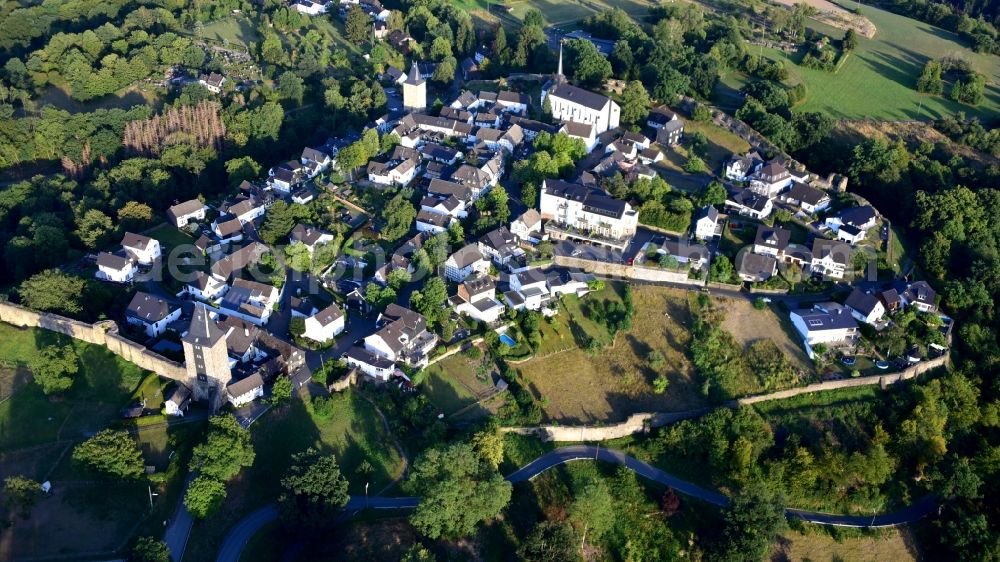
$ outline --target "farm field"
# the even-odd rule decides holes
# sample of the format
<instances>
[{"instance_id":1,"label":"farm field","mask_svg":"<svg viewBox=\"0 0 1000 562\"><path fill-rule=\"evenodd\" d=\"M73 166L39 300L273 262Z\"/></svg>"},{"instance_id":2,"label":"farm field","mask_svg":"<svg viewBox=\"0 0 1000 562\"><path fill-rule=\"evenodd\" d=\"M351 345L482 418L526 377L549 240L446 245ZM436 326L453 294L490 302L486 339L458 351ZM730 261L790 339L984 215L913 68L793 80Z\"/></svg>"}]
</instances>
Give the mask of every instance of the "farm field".
<instances>
[{"instance_id":1,"label":"farm field","mask_svg":"<svg viewBox=\"0 0 1000 562\"><path fill-rule=\"evenodd\" d=\"M788 84L806 83L807 88L806 99L796 109L803 111L819 111L836 118L854 119L919 120L934 119L961 111L982 117L993 115L1000 109L1000 58L973 52L958 40L957 35L924 23L866 5L862 11L879 29L873 39L858 37L858 46L836 73L804 68L797 65L798 54L789 55L775 49L752 47L751 52L784 62L790 73ZM959 54L987 77L986 100L976 107L950 101L944 97L920 94L915 89L916 80L927 60ZM722 105L732 105L732 90L740 88L747 81L743 75L729 74L724 77L716 96ZM844 35L842 31L810 20L807 26L838 39Z\"/></svg>"},{"instance_id":2,"label":"farm field","mask_svg":"<svg viewBox=\"0 0 1000 562\"><path fill-rule=\"evenodd\" d=\"M632 330L620 334L600 352L593 357L577 347L515 365L528 380L543 402L543 409L548 419L565 423L580 423L600 421L619 421L634 413L644 411L685 410L705 405L694 372L686 356L686 349L690 339L688 328L691 322L684 291L660 287L636 287L633 294L636 310ZM648 357L653 350L664 354L669 385L665 394L654 394L651 383L657 374L649 366Z\"/></svg>"}]
</instances>

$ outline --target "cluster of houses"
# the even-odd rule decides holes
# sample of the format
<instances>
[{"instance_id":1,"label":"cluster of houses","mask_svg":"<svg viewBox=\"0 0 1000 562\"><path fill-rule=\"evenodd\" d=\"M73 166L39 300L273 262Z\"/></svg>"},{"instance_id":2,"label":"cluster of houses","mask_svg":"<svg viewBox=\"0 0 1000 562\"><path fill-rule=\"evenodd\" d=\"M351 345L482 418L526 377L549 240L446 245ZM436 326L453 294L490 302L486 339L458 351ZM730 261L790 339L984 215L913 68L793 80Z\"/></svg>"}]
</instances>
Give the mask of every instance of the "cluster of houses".
<instances>
[{"instance_id":1,"label":"cluster of houses","mask_svg":"<svg viewBox=\"0 0 1000 562\"><path fill-rule=\"evenodd\" d=\"M904 280L897 280L889 284L878 288L866 290L855 286L843 303L827 302L815 304L812 308L794 310L789 313L793 325L802 338L808 355L813 358L815 346L820 345L835 348L851 348L860 337L859 322L870 325L879 331L889 324L889 316L909 307L925 314L937 312L936 293L926 281L908 282Z\"/></svg>"}]
</instances>

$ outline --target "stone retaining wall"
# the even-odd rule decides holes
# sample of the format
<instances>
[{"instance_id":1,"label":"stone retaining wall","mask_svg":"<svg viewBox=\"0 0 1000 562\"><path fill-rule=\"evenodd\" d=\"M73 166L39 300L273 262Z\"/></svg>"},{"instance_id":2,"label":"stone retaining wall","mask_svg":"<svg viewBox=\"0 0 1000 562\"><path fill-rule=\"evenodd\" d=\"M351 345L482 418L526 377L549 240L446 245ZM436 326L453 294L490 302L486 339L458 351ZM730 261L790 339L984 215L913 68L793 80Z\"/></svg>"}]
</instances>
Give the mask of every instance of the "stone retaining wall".
<instances>
[{"instance_id":1,"label":"stone retaining wall","mask_svg":"<svg viewBox=\"0 0 1000 562\"><path fill-rule=\"evenodd\" d=\"M689 285L693 287L701 287L705 281L688 278L687 272L680 272L656 268L651 268L599 261L566 256L554 256L554 265L580 269L600 276L632 279L655 282L665 282Z\"/></svg>"},{"instance_id":2,"label":"stone retaining wall","mask_svg":"<svg viewBox=\"0 0 1000 562\"><path fill-rule=\"evenodd\" d=\"M86 323L50 313L39 313L9 302L0 302L0 321L19 327L42 328L63 334L88 343L104 346L114 354L142 368L156 373L161 376L187 383L188 378L184 365L168 359L148 349L144 346L125 338L118 333L117 323L110 321L102 321L92 324Z\"/></svg>"},{"instance_id":3,"label":"stone retaining wall","mask_svg":"<svg viewBox=\"0 0 1000 562\"><path fill-rule=\"evenodd\" d=\"M542 441L565 442L591 442L611 440L649 431L650 429L669 425L681 420L699 417L709 412L711 407L679 412L661 412L632 414L626 421L615 424L596 426L566 426L554 425L531 427L502 428L501 432L540 437ZM946 353L944 356L917 364L897 373L823 382L766 394L741 398L724 404L728 408L790 398L801 395L862 386L878 385L883 389L894 383L912 379L926 372L947 365L950 356Z\"/></svg>"}]
</instances>

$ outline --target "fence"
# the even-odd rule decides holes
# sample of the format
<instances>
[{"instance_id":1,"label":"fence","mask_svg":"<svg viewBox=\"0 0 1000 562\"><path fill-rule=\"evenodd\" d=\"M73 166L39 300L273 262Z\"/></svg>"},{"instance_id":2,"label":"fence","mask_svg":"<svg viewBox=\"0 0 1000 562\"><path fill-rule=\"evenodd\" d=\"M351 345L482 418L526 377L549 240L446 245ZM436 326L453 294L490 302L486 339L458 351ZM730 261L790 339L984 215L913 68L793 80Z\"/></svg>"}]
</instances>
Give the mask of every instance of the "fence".
<instances>
[{"instance_id":1,"label":"fence","mask_svg":"<svg viewBox=\"0 0 1000 562\"><path fill-rule=\"evenodd\" d=\"M663 427L681 420L699 417L709 412L710 408L673 412L638 413L632 415L625 421L618 424L586 426L570 426L550 425L546 426L502 428L501 432L523 435L537 436L544 441L562 442L591 441L606 441L648 431L653 428ZM926 372L947 365L950 357L947 353L941 357L914 365L900 372L896 373L823 382L761 395L745 397L728 402L724 406L734 408L740 406L785 399L801 395L864 386L878 385L883 389L898 382L912 379Z\"/></svg>"},{"instance_id":2,"label":"fence","mask_svg":"<svg viewBox=\"0 0 1000 562\"><path fill-rule=\"evenodd\" d=\"M63 334L88 343L104 346L114 354L145 369L167 378L187 382L188 378L184 365L168 359L148 349L142 345L127 339L120 335L116 324L112 321L102 321L91 324L48 313L39 313L9 302L0 302L0 321L16 326L41 328Z\"/></svg>"}]
</instances>

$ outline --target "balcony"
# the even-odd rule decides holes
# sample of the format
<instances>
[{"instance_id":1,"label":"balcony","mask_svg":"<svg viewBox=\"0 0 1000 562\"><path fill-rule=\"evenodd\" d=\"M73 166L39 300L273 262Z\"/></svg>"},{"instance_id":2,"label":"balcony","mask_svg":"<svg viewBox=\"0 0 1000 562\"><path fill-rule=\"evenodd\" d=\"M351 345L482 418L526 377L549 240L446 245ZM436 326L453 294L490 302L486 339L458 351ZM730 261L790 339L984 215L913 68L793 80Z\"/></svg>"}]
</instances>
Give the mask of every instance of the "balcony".
<instances>
[{"instance_id":1,"label":"balcony","mask_svg":"<svg viewBox=\"0 0 1000 562\"><path fill-rule=\"evenodd\" d=\"M587 228L582 228L553 221L549 221L545 227L546 232L553 238L558 239L568 239L579 240L593 243L618 249L624 249L630 241L630 237L616 238L604 235L594 230Z\"/></svg>"}]
</instances>

